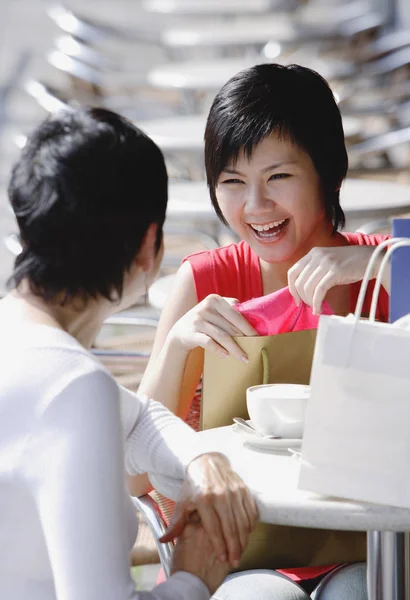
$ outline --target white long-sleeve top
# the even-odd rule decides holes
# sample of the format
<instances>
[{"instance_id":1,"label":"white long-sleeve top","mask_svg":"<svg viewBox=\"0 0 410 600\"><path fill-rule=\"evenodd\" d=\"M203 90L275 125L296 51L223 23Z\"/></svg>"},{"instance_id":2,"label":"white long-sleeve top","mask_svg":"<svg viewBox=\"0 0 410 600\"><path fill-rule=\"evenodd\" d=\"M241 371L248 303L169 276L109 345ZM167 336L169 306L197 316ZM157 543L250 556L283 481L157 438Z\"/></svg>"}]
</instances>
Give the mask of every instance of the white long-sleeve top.
<instances>
[{"instance_id":1,"label":"white long-sleeve top","mask_svg":"<svg viewBox=\"0 0 410 600\"><path fill-rule=\"evenodd\" d=\"M209 592L201 580L185 571L178 572L151 592L137 593L129 572L129 553L137 535L137 517L125 487L124 464L131 474L149 472L182 478L186 464L197 453L195 433L161 405L122 390L94 357L66 332L42 325L22 325L18 330L2 328L0 346L0 599L8 600L209 600Z\"/></svg>"}]
</instances>

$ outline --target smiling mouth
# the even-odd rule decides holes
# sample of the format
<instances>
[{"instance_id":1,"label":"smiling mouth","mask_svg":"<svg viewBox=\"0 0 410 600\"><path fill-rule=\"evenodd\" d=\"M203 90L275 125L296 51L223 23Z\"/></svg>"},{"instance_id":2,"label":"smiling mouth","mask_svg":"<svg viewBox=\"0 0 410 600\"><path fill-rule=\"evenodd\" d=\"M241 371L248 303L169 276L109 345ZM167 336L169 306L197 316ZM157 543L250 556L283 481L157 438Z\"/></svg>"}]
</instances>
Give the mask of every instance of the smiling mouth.
<instances>
[{"instance_id":1,"label":"smiling mouth","mask_svg":"<svg viewBox=\"0 0 410 600\"><path fill-rule=\"evenodd\" d=\"M256 238L262 241L276 241L286 228L290 220L286 218L278 221L274 221L261 225L253 224L249 224L249 226Z\"/></svg>"}]
</instances>

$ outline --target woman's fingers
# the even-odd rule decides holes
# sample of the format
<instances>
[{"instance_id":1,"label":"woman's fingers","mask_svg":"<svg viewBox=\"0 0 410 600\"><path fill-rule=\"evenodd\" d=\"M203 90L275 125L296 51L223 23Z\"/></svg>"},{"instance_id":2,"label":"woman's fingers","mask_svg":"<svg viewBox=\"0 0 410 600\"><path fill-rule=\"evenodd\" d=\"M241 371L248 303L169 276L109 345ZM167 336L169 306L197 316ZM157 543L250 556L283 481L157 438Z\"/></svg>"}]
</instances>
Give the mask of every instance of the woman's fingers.
<instances>
[{"instance_id":1,"label":"woman's fingers","mask_svg":"<svg viewBox=\"0 0 410 600\"><path fill-rule=\"evenodd\" d=\"M203 497L201 502L196 507L205 531L209 537L216 555L223 563L229 559L229 550L220 518L219 513L215 510L213 493Z\"/></svg>"},{"instance_id":2,"label":"woman's fingers","mask_svg":"<svg viewBox=\"0 0 410 600\"><path fill-rule=\"evenodd\" d=\"M299 284L298 280L297 285L300 285L301 294L303 297L303 301L309 306L313 307L313 299L317 289L327 272L323 266L320 265L310 271L305 268L304 278ZM321 307L321 303L319 306L319 314ZM324 299L323 295L322 302Z\"/></svg>"},{"instance_id":3,"label":"woman's fingers","mask_svg":"<svg viewBox=\"0 0 410 600\"><path fill-rule=\"evenodd\" d=\"M243 362L248 362L247 356L232 337L217 327L209 323L204 323L202 331L213 343L216 343L230 355ZM209 350L213 344L208 342L207 341L203 347Z\"/></svg>"},{"instance_id":4,"label":"woman's fingers","mask_svg":"<svg viewBox=\"0 0 410 600\"><path fill-rule=\"evenodd\" d=\"M245 550L248 542L249 535L253 528L252 523L246 510L244 502L244 494L239 492L233 500L232 505L232 512L234 516L236 523L236 527L238 534L240 542L241 548L241 554Z\"/></svg>"},{"instance_id":5,"label":"woman's fingers","mask_svg":"<svg viewBox=\"0 0 410 600\"><path fill-rule=\"evenodd\" d=\"M187 524L197 524L201 523L201 519L197 510L189 512L185 503L178 503L175 508L175 510L170 523L163 535L158 539L162 543L166 543L171 541L176 538L180 537L184 529Z\"/></svg>"},{"instance_id":6,"label":"woman's fingers","mask_svg":"<svg viewBox=\"0 0 410 600\"><path fill-rule=\"evenodd\" d=\"M248 336L256 336L259 334L257 332L242 314L233 308L234 304L237 303L236 299L226 298L222 299L226 301L221 306L220 314L230 321L235 328L240 332L239 335Z\"/></svg>"},{"instance_id":7,"label":"woman's fingers","mask_svg":"<svg viewBox=\"0 0 410 600\"><path fill-rule=\"evenodd\" d=\"M248 362L247 356L235 341L234 337L251 336L258 335L254 329L241 314L232 307L238 300L231 298L225 299L217 295L210 295L195 307L186 313L172 328L172 335L177 338L184 347L190 350L199 346L225 356L229 354L244 362Z\"/></svg>"},{"instance_id":8,"label":"woman's fingers","mask_svg":"<svg viewBox=\"0 0 410 600\"><path fill-rule=\"evenodd\" d=\"M329 265L329 261L324 258L319 261L319 255L313 254L308 261L303 259L290 269L288 275L289 285L289 289L297 304L301 300L312 308L314 314L320 314L323 302L327 293L336 283L335 272Z\"/></svg>"},{"instance_id":9,"label":"woman's fingers","mask_svg":"<svg viewBox=\"0 0 410 600\"><path fill-rule=\"evenodd\" d=\"M165 532L159 539L160 542L165 543L169 542L181 535L184 529L187 522L186 514L185 510L180 506L182 505L177 504L171 521Z\"/></svg>"},{"instance_id":10,"label":"woman's fingers","mask_svg":"<svg viewBox=\"0 0 410 600\"><path fill-rule=\"evenodd\" d=\"M319 315L321 311L322 304L328 291L333 287L334 283L334 274L331 270L323 276L321 280L315 288L312 300L312 308L314 314Z\"/></svg>"},{"instance_id":11,"label":"woman's fingers","mask_svg":"<svg viewBox=\"0 0 410 600\"><path fill-rule=\"evenodd\" d=\"M204 323L208 323L216 326L222 331L233 337L243 336L243 332L239 329L227 319L224 315L219 312L213 311L215 312L209 312L209 314L199 315L196 321L196 326L201 329Z\"/></svg>"},{"instance_id":12,"label":"woman's fingers","mask_svg":"<svg viewBox=\"0 0 410 600\"><path fill-rule=\"evenodd\" d=\"M243 497L243 504L245 511L247 515L250 526L250 531L253 530L259 518L259 512L254 498L247 487L245 493Z\"/></svg>"},{"instance_id":13,"label":"woman's fingers","mask_svg":"<svg viewBox=\"0 0 410 600\"><path fill-rule=\"evenodd\" d=\"M300 301L304 301L299 292L299 287L297 286L297 282L302 273L309 264L311 259L309 254L308 254L300 260L288 270L288 286L289 290L295 301L296 305L299 305Z\"/></svg>"},{"instance_id":14,"label":"woman's fingers","mask_svg":"<svg viewBox=\"0 0 410 600\"><path fill-rule=\"evenodd\" d=\"M216 495L214 502L215 509L218 515L221 525L221 530L225 543L227 549L228 559L231 565L236 568L239 564L240 559L243 551L242 540L242 532L239 530L236 517L234 513L234 507L236 507L235 494L230 493L228 497L221 495Z\"/></svg>"}]
</instances>

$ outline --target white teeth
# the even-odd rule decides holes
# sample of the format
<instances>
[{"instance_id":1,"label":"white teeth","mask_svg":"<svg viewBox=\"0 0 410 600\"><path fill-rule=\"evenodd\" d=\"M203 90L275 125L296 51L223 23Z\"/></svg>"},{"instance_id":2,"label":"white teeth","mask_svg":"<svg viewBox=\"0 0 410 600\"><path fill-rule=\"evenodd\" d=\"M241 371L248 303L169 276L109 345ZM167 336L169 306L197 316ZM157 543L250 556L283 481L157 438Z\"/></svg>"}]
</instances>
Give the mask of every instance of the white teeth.
<instances>
[{"instance_id":1,"label":"white teeth","mask_svg":"<svg viewBox=\"0 0 410 600\"><path fill-rule=\"evenodd\" d=\"M286 220L287 219L281 219L283 220L268 223L263 225L251 224L250 225L253 229L259 232L266 231L267 231L275 227L277 227L283 224Z\"/></svg>"}]
</instances>

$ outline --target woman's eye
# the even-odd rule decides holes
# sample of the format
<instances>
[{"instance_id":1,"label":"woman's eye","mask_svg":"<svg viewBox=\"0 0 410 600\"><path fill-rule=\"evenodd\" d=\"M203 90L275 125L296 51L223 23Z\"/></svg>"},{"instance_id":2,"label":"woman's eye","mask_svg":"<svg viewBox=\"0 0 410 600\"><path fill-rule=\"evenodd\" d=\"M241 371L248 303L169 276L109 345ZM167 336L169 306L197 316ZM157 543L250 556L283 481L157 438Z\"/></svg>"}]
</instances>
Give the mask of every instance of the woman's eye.
<instances>
[{"instance_id":1,"label":"woman's eye","mask_svg":"<svg viewBox=\"0 0 410 600\"><path fill-rule=\"evenodd\" d=\"M242 180L236 179L226 179L228 180L224 180L220 183L225 184L238 184L243 183Z\"/></svg>"},{"instance_id":2,"label":"woman's eye","mask_svg":"<svg viewBox=\"0 0 410 600\"><path fill-rule=\"evenodd\" d=\"M274 174L268 179L271 180L275 180L284 179L290 177L290 174L284 173L277 173L279 174Z\"/></svg>"}]
</instances>

